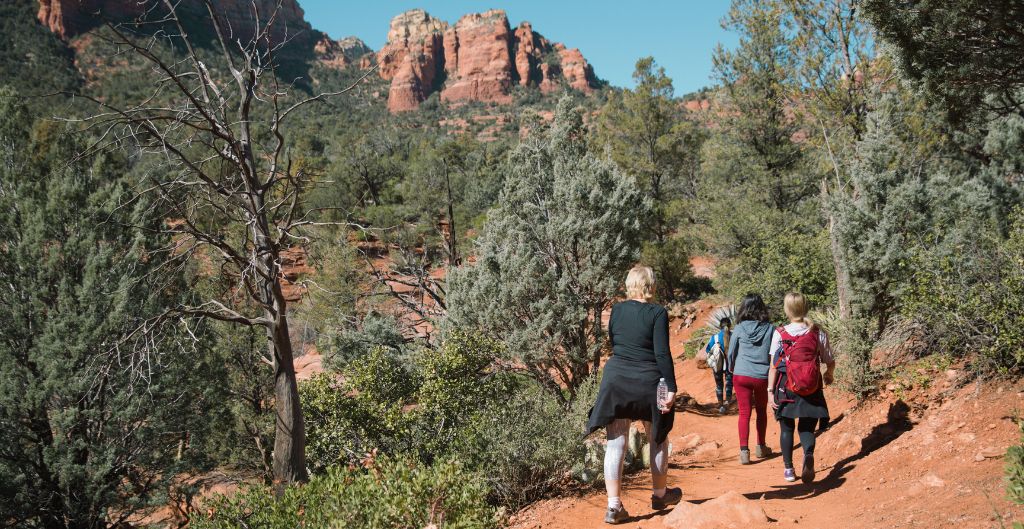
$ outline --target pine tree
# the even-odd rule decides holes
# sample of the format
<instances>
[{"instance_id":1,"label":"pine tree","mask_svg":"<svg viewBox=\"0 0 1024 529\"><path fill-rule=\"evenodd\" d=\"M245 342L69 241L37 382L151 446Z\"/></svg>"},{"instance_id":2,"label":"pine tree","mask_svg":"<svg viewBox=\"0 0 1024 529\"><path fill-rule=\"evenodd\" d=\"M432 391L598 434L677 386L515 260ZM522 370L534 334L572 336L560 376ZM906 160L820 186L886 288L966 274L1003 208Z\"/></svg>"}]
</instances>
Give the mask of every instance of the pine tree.
<instances>
[{"instance_id":1,"label":"pine tree","mask_svg":"<svg viewBox=\"0 0 1024 529\"><path fill-rule=\"evenodd\" d=\"M645 260L654 267L659 279L659 296L664 299L673 300L677 288L689 273L688 257L682 241L677 240L680 223L691 219L699 181L700 147L705 137L704 129L686 115L674 97L672 81L650 56L638 60L633 75L636 86L613 94L600 112L595 133L597 143L607 149L611 157L625 173L637 178L652 203L651 218L645 224L649 227L651 238L644 252Z\"/></svg>"},{"instance_id":2,"label":"pine tree","mask_svg":"<svg viewBox=\"0 0 1024 529\"><path fill-rule=\"evenodd\" d=\"M638 257L642 232L650 207L634 179L625 176L611 163L589 153L582 118L567 96L560 101L550 131L527 139L510 155L505 186L497 207L490 213L478 242L476 263L454 269L449 276L447 325L459 329L478 329L505 342L512 363L523 367L559 399L572 400L577 386L598 369L604 339L600 315L608 307L628 269Z\"/></svg>"},{"instance_id":3,"label":"pine tree","mask_svg":"<svg viewBox=\"0 0 1024 529\"><path fill-rule=\"evenodd\" d=\"M110 156L79 157L79 142L53 122L34 122L11 91L0 90L0 242L0 282L5 290L0 307L0 475L0 519L4 525L47 528L109 528L161 498L177 469L185 469L190 454L178 455L179 441L203 431L201 408L210 407L198 378L216 369L179 350L178 327L169 325L164 331L132 336L129 332L144 318L164 310L181 292L181 282L164 276L159 288L140 288L140 281L155 271L156 264L146 257L168 241L155 235L162 220L145 215L146 204L123 201L131 192L120 161Z\"/></svg>"}]
</instances>

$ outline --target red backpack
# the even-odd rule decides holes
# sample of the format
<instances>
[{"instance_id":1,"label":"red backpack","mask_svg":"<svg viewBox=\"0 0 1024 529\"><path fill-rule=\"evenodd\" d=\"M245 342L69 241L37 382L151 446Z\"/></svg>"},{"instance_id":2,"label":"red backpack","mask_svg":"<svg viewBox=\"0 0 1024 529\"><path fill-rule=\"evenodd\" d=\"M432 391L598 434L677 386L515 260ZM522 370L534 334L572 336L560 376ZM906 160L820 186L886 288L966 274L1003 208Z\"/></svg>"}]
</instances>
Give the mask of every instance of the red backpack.
<instances>
[{"instance_id":1,"label":"red backpack","mask_svg":"<svg viewBox=\"0 0 1024 529\"><path fill-rule=\"evenodd\" d=\"M796 394L803 396L808 396L819 390L823 384L820 371L820 356L818 350L818 332L814 327L804 334L795 337L786 332L783 326L778 329L781 337L782 349L782 354L786 367L786 385L789 390Z\"/></svg>"}]
</instances>

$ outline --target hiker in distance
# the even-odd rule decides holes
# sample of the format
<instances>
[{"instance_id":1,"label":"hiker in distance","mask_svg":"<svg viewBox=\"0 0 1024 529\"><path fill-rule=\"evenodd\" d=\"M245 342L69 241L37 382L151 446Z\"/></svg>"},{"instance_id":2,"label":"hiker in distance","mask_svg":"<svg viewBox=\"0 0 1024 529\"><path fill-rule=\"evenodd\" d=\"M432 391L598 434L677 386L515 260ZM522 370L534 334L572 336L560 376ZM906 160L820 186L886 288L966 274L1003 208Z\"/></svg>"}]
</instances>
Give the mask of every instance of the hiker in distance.
<instances>
[{"instance_id":1,"label":"hiker in distance","mask_svg":"<svg viewBox=\"0 0 1024 529\"><path fill-rule=\"evenodd\" d=\"M804 483L812 483L815 473L814 464L815 428L819 420L828 420L829 414L822 386L832 383L835 361L826 333L807 317L808 305L806 297L799 293L790 293L784 297L784 311L790 322L777 330L771 347L773 357L769 377L769 385L772 389L772 405L776 418L780 423L780 446L784 463L784 480L791 482L796 480L792 457L794 442L794 428L798 431L803 454L801 478ZM819 367L822 363L827 367L823 376Z\"/></svg>"},{"instance_id":2,"label":"hiker in distance","mask_svg":"<svg viewBox=\"0 0 1024 529\"><path fill-rule=\"evenodd\" d=\"M726 367L726 362L733 318L734 318L734 309L730 306L717 309L711 314L708 325L714 329L718 329L706 345L703 356L703 360L712 372L716 386L716 393L719 414L726 414L733 395L733 375Z\"/></svg>"},{"instance_id":3,"label":"hiker in distance","mask_svg":"<svg viewBox=\"0 0 1024 529\"><path fill-rule=\"evenodd\" d=\"M771 452L765 441L767 422L768 380L770 359L770 348L775 330L769 320L768 310L761 296L756 294L747 294L741 303L737 313L738 322L731 335L728 348L727 367L732 372L734 385L738 406L738 430L740 447L739 462L744 465L750 463L750 452L748 447L750 422L752 411L756 413L756 431L757 439L756 456L760 458L768 457Z\"/></svg>"},{"instance_id":4,"label":"hiker in distance","mask_svg":"<svg viewBox=\"0 0 1024 529\"><path fill-rule=\"evenodd\" d=\"M665 308L652 302L655 289L655 277L651 267L637 266L629 271L625 284L628 299L613 306L608 325L608 333L613 352L605 367L596 401L590 412L587 428L589 434L605 426L608 435L604 463L604 475L608 498L605 523L615 524L625 521L629 516L620 499L621 478L627 439L631 421L642 420L649 439L652 486L651 507L657 511L680 502L682 495L681 488L666 488L668 465L668 435L674 420L674 396L677 389L672 358L669 347L668 314ZM660 380L667 386L667 393L659 402L658 389Z\"/></svg>"}]
</instances>

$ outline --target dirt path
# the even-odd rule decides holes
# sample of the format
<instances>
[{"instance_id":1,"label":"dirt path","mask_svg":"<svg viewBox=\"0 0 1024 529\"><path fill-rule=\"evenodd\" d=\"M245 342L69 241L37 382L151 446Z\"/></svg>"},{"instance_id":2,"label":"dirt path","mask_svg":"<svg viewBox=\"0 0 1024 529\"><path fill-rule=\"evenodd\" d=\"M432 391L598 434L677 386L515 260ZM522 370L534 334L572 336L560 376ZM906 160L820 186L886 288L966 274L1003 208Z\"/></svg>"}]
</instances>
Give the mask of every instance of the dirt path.
<instances>
[{"instance_id":1,"label":"dirt path","mask_svg":"<svg viewBox=\"0 0 1024 529\"><path fill-rule=\"evenodd\" d=\"M737 415L719 416L715 408L714 382L708 370L697 369L694 360L677 360L676 368L681 390L697 401L680 413L669 439L673 444L668 484L683 488L685 502L700 503L733 490L760 504L771 521L767 527L821 528L934 527L983 528L1000 527L998 518L1024 521L1024 511L1004 500L1001 455L1019 436L1010 416L1015 408L1024 406L1024 388L1019 383L983 388L955 384L954 377L911 395L889 391L854 408L854 400L828 388L827 395L835 425L818 437L817 460L818 482L808 485L783 482L782 458L778 454L745 467L738 464ZM577 529L601 527L607 500L601 488L582 491L580 496L556 498L540 502L513 516L512 527L519 529L548 528ZM651 512L649 501L649 471L627 477L622 496L625 507L633 517L622 528L663 527L662 517L670 511ZM674 355L682 352L681 341L706 320L709 305L699 307L698 320L687 330L672 322ZM706 449L679 451L684 436L697 434L704 444L716 441L721 447L709 454ZM767 443L778 452L779 424L769 419ZM799 467L801 456L797 453L794 460Z\"/></svg>"}]
</instances>

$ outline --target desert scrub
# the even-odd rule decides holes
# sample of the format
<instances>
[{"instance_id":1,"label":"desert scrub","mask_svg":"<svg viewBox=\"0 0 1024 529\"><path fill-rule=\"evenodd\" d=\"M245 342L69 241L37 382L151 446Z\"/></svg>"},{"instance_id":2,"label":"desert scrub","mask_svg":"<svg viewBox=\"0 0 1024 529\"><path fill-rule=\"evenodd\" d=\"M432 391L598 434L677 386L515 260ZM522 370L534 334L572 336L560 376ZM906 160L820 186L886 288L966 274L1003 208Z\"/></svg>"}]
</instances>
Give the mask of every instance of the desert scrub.
<instances>
[{"instance_id":1,"label":"desert scrub","mask_svg":"<svg viewBox=\"0 0 1024 529\"><path fill-rule=\"evenodd\" d=\"M362 466L333 466L321 475L313 477L308 484L288 487L281 498L275 500L269 487L251 487L231 496L217 496L206 509L210 515L193 517L189 526L195 529L235 529L239 527L254 529L292 529L300 527L331 529L351 528L384 529L400 528L417 529L433 525L460 529L493 528L498 526L499 518L494 509L486 501L487 490L483 480L453 462L443 462L430 466L408 459L367 459Z\"/></svg>"}]
</instances>

